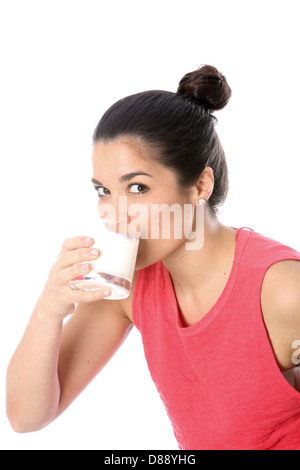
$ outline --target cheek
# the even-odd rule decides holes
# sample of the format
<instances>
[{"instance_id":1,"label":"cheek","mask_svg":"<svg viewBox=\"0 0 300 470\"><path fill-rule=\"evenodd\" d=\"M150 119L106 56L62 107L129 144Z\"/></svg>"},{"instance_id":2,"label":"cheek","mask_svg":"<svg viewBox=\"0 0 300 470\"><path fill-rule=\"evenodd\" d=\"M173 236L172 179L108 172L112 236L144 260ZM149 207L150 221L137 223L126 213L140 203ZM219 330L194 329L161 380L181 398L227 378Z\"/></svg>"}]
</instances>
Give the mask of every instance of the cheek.
<instances>
[{"instance_id":1,"label":"cheek","mask_svg":"<svg viewBox=\"0 0 300 470\"><path fill-rule=\"evenodd\" d=\"M136 269L141 269L157 262L165 258L180 247L186 241L185 234L185 221L188 220L192 221L193 217L192 213L184 215L183 205L176 204L171 211L168 204L153 205L142 211L138 211L138 217L131 221L134 225L136 232L140 233L141 238L137 260Z\"/></svg>"},{"instance_id":2,"label":"cheek","mask_svg":"<svg viewBox=\"0 0 300 470\"><path fill-rule=\"evenodd\" d=\"M165 203L163 204L151 204L150 206L142 205L136 205L130 208L130 223L133 230L139 233L143 239L154 240L158 239L162 240L183 239L185 232L185 226L187 221L193 218L193 215L187 212L183 204L174 203L171 205Z\"/></svg>"}]
</instances>

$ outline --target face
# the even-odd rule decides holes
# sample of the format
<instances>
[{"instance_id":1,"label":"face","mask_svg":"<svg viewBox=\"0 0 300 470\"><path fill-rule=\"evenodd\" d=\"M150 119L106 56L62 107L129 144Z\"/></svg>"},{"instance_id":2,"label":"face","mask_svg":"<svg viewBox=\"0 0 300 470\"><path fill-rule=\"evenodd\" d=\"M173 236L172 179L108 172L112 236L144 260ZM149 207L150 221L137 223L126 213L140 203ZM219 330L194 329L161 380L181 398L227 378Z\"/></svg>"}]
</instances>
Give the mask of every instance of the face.
<instances>
[{"instance_id":1,"label":"face","mask_svg":"<svg viewBox=\"0 0 300 470\"><path fill-rule=\"evenodd\" d=\"M92 181L98 194L100 212L107 205L113 208L117 218L123 218L124 212L120 213L120 203L122 199L122 208L126 207L126 221L136 227L141 232L141 237L136 268L140 269L165 258L177 250L180 250L185 242L183 223L184 217L175 217L174 212L167 210L175 203L178 215L181 208L183 214L184 204L193 204L195 189L183 189L178 186L175 173L170 169L163 166L151 158L151 150L139 142L123 138L118 140L106 143L100 141L95 144L93 150L93 176Z\"/></svg>"}]
</instances>

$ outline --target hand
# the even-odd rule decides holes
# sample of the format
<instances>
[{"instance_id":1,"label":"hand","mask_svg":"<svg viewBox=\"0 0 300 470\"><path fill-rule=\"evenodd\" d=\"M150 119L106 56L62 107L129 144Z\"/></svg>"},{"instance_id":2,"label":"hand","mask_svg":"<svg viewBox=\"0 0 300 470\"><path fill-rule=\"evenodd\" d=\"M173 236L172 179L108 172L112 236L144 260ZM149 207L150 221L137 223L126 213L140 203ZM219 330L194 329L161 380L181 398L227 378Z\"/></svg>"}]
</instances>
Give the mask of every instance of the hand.
<instances>
[{"instance_id":1,"label":"hand","mask_svg":"<svg viewBox=\"0 0 300 470\"><path fill-rule=\"evenodd\" d=\"M79 276L88 274L91 270L93 266L87 261L93 261L100 257L99 249L91 248L94 242L93 239L79 236L65 240L63 244L59 255L56 262L50 270L49 277L39 300L39 304L44 314L63 318L73 313L75 309L75 303L87 303L102 299L110 295L110 292L106 290L106 296L104 290L100 290L91 292L75 290L68 286L69 281Z\"/></svg>"}]
</instances>

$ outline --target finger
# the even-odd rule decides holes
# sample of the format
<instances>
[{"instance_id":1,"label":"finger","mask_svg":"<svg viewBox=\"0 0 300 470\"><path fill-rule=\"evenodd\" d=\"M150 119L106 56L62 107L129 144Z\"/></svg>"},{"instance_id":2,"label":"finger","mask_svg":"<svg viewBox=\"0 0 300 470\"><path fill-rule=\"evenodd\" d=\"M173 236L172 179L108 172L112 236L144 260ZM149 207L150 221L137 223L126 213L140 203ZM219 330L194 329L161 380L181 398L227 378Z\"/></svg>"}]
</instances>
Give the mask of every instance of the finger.
<instances>
[{"instance_id":1,"label":"finger","mask_svg":"<svg viewBox=\"0 0 300 470\"><path fill-rule=\"evenodd\" d=\"M93 269L93 265L90 263L84 263L82 264L78 264L70 266L64 269L59 270L57 274L57 279L60 284L65 284L74 279L78 277L86 275Z\"/></svg>"},{"instance_id":2,"label":"finger","mask_svg":"<svg viewBox=\"0 0 300 470\"><path fill-rule=\"evenodd\" d=\"M111 295L111 291L108 289L100 286L98 290L94 291L82 291L75 289L71 287L68 287L69 293L65 292L70 298L70 302L75 303L87 303L107 298Z\"/></svg>"},{"instance_id":3,"label":"finger","mask_svg":"<svg viewBox=\"0 0 300 470\"><path fill-rule=\"evenodd\" d=\"M62 245L61 252L72 250L83 247L88 247L92 246L94 242L93 238L89 237L79 236L75 236L77 237L68 238L64 241Z\"/></svg>"},{"instance_id":4,"label":"finger","mask_svg":"<svg viewBox=\"0 0 300 470\"><path fill-rule=\"evenodd\" d=\"M64 269L79 263L92 261L97 259L100 255L99 249L95 248L77 248L79 249L69 251L62 253L60 257L57 259L56 266L59 269Z\"/></svg>"}]
</instances>

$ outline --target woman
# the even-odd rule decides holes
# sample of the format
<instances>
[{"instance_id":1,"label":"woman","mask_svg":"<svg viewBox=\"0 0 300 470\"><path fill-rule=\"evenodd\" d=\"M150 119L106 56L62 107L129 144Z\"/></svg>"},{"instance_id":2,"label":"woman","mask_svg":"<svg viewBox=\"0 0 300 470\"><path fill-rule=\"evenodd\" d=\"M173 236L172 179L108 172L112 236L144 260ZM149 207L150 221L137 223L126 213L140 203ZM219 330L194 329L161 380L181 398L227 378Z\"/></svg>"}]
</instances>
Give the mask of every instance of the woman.
<instances>
[{"instance_id":1,"label":"woman","mask_svg":"<svg viewBox=\"0 0 300 470\"><path fill-rule=\"evenodd\" d=\"M225 200L228 188L228 172L224 153L214 126L216 122L212 112L223 108L230 99L231 92L225 77L212 66L204 66L184 76L176 93L161 91L150 91L130 96L116 103L104 114L94 133L93 162L93 181L99 197L99 205L110 203L117 209L119 197L126 196L128 212L133 204L140 203L150 211L154 204L204 207L204 245L198 249L186 250L186 237L174 237L174 219L170 238L141 238L132 292L128 299L106 302L109 293L76 291L67 286L70 280L91 270L91 263L101 255L90 238L80 236L66 240L33 312L24 335L8 367L7 382L7 411L12 427L19 432L35 431L45 426L61 414L106 364L127 336L133 324L140 330L151 375L165 405L181 449L300 449L300 401L298 368L300 352L300 254L292 249L245 228L237 229L222 225L217 216L217 209ZM69 321L63 325L63 320L70 315Z\"/></svg>"}]
</instances>

